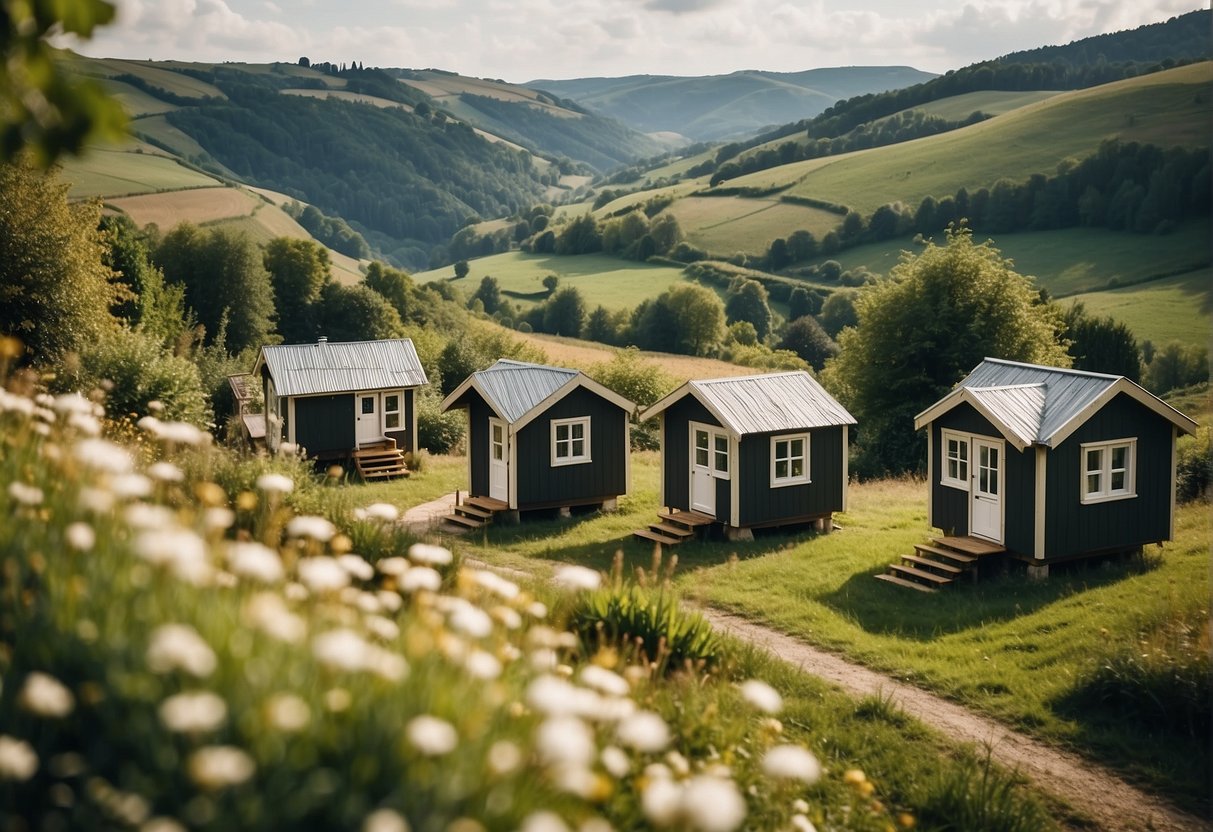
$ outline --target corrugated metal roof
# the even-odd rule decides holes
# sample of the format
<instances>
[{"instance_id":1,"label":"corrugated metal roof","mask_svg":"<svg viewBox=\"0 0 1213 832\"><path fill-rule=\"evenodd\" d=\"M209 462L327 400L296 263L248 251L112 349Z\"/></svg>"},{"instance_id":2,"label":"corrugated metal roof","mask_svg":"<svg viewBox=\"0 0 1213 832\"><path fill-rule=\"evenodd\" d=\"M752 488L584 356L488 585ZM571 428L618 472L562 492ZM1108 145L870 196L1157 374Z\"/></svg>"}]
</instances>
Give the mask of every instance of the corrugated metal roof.
<instances>
[{"instance_id":1,"label":"corrugated metal roof","mask_svg":"<svg viewBox=\"0 0 1213 832\"><path fill-rule=\"evenodd\" d=\"M854 424L855 418L805 371L691 381L690 385L710 408L714 409L730 429L739 435Z\"/></svg>"},{"instance_id":2,"label":"corrugated metal roof","mask_svg":"<svg viewBox=\"0 0 1213 832\"><path fill-rule=\"evenodd\" d=\"M578 375L578 370L500 359L490 367L474 374L478 387L489 400L490 406L507 422L513 423Z\"/></svg>"},{"instance_id":3,"label":"corrugated metal roof","mask_svg":"<svg viewBox=\"0 0 1213 832\"><path fill-rule=\"evenodd\" d=\"M269 369L279 396L293 396L413 387L425 384L427 379L411 339L386 339L373 341L349 342L321 342L295 345L275 345L262 347L261 358Z\"/></svg>"},{"instance_id":4,"label":"corrugated metal roof","mask_svg":"<svg viewBox=\"0 0 1213 832\"><path fill-rule=\"evenodd\" d=\"M986 358L960 384L975 392L981 389L1002 388L1030 385L1041 385L1044 393L1036 431L1030 435L1030 442L1051 445L1053 436L1105 392L1120 380L1120 376L1027 364ZM1014 418L1019 422L1028 417L1031 405L1024 403ZM1009 420L1013 417L999 411L1002 418Z\"/></svg>"},{"instance_id":5,"label":"corrugated metal roof","mask_svg":"<svg viewBox=\"0 0 1213 832\"><path fill-rule=\"evenodd\" d=\"M1045 385L1040 384L993 387L969 388L975 399L983 405L991 412L997 414L1006 427L1019 438L1024 445L1033 444L1039 433L1046 398Z\"/></svg>"}]
</instances>

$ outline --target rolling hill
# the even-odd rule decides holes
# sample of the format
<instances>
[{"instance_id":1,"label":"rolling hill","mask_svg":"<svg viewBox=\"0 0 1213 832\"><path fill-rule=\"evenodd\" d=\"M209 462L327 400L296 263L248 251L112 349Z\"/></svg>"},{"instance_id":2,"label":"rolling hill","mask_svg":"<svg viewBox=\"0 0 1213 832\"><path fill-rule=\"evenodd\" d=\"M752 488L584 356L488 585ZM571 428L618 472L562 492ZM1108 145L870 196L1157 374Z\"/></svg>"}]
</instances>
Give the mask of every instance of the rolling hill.
<instances>
[{"instance_id":1,"label":"rolling hill","mask_svg":"<svg viewBox=\"0 0 1213 832\"><path fill-rule=\"evenodd\" d=\"M845 67L809 70L795 73L745 71L716 76L690 77L642 75L617 78L541 79L528 82L527 86L567 98L595 112L611 116L644 133L673 132L695 141L716 140L753 133L767 126L817 115L842 98L904 87L930 79L935 75L907 67Z\"/></svg>"}]
</instances>

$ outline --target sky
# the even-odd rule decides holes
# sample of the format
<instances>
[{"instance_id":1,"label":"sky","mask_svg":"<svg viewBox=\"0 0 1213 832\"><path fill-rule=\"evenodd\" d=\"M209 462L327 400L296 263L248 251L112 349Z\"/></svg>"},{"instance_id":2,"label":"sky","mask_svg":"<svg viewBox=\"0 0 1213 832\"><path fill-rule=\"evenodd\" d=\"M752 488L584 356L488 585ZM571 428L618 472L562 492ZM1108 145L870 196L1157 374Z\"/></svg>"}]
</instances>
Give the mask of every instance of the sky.
<instances>
[{"instance_id":1,"label":"sky","mask_svg":"<svg viewBox=\"0 0 1213 832\"><path fill-rule=\"evenodd\" d=\"M1205 6L1195 0L914 0L585 0L186 0L112 0L119 11L115 22L97 31L90 42L64 44L95 57L216 62L331 61L371 66L446 69L463 75L511 81L647 74L694 76L722 74L747 69L790 72L823 67L867 65L904 65L939 73L1018 50L1056 44L1163 20Z\"/></svg>"}]
</instances>

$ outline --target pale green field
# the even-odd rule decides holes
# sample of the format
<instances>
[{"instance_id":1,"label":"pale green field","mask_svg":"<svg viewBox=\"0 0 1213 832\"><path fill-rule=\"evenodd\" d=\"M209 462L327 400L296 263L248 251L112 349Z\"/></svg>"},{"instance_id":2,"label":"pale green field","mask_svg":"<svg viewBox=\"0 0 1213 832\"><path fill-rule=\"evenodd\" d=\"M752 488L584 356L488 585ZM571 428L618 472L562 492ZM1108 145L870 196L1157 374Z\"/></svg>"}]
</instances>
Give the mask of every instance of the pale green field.
<instances>
[{"instance_id":1,"label":"pale green field","mask_svg":"<svg viewBox=\"0 0 1213 832\"><path fill-rule=\"evenodd\" d=\"M87 74L108 77L124 74L130 74L141 78L153 86L178 95L195 98L212 97L227 98L218 88L205 82L173 70L183 68L211 69L211 64L189 64L173 62L158 62L112 59L80 58L76 65L77 71Z\"/></svg>"},{"instance_id":2,"label":"pale green field","mask_svg":"<svg viewBox=\"0 0 1213 832\"><path fill-rule=\"evenodd\" d=\"M170 104L126 83L110 79L106 79L101 83L105 90L116 100L121 104L125 112L132 118L160 114L178 109L175 105Z\"/></svg>"},{"instance_id":3,"label":"pale green field","mask_svg":"<svg viewBox=\"0 0 1213 832\"><path fill-rule=\"evenodd\" d=\"M762 198L722 197L686 197L671 204L664 212L674 215L687 239L696 246L726 256L738 251L753 253L765 252L775 237L785 237L794 231L802 229L809 230L819 239L839 225L842 219L836 214L819 209L780 201L777 197Z\"/></svg>"},{"instance_id":4,"label":"pale green field","mask_svg":"<svg viewBox=\"0 0 1213 832\"><path fill-rule=\"evenodd\" d=\"M1211 105L1207 90L1213 79L1213 64L1206 62L1086 90L1060 94L964 129L901 144L787 165L730 180L730 186L765 189L794 183L787 193L838 202L868 215L881 205L898 200L915 207L926 195L941 196L954 193L960 182L971 190L991 185L1003 176L1019 182L1032 172L1051 173L1065 158L1081 158L1095 151L1102 140L1113 137L1163 145L1207 145Z\"/></svg>"},{"instance_id":5,"label":"pale green field","mask_svg":"<svg viewBox=\"0 0 1213 832\"><path fill-rule=\"evenodd\" d=\"M961 121L977 110L992 115L999 115L1057 95L1060 91L980 91L954 96L917 106L910 109L919 110L952 121Z\"/></svg>"},{"instance_id":6,"label":"pale green field","mask_svg":"<svg viewBox=\"0 0 1213 832\"><path fill-rule=\"evenodd\" d=\"M411 106L395 101L371 95L350 92L344 90L284 89L281 94L320 99L337 99L357 103L363 103L382 108L400 108L411 111Z\"/></svg>"},{"instance_id":7,"label":"pale green field","mask_svg":"<svg viewBox=\"0 0 1213 832\"><path fill-rule=\"evenodd\" d=\"M609 309L633 308L643 299L656 296L670 286L684 280L681 268L639 263L599 255L559 256L510 252L469 261L470 271L468 277L451 282L469 296L474 293L485 275L495 277L502 289L526 294L535 293L534 299L507 297L513 303L528 305L544 299L543 278L550 274L558 275L561 286L574 286L579 290L590 310L600 304ZM448 266L440 269L419 273L414 276L418 282L445 280L453 276L452 268Z\"/></svg>"},{"instance_id":8,"label":"pale green field","mask_svg":"<svg viewBox=\"0 0 1213 832\"><path fill-rule=\"evenodd\" d=\"M1076 295L1073 299L1084 303L1088 311L1102 315L1110 315L1130 327L1139 340L1150 340L1157 346L1173 341L1197 345L1209 345L1213 330L1213 299L1210 288L1213 284L1213 271L1205 268L1165 279L1123 288Z\"/></svg>"},{"instance_id":9,"label":"pale green field","mask_svg":"<svg viewBox=\"0 0 1213 832\"><path fill-rule=\"evenodd\" d=\"M169 124L163 116L151 116L139 119L132 127L135 134L160 143L169 148L178 155L187 159L208 156L208 152L192 137ZM212 157L210 163L217 166L233 178L237 177Z\"/></svg>"},{"instance_id":10,"label":"pale green field","mask_svg":"<svg viewBox=\"0 0 1213 832\"><path fill-rule=\"evenodd\" d=\"M123 149L93 147L83 157L66 159L62 164L62 178L72 184L69 193L70 198L113 197L199 187L211 187L222 184L214 178L186 167L157 151L138 153Z\"/></svg>"}]
</instances>

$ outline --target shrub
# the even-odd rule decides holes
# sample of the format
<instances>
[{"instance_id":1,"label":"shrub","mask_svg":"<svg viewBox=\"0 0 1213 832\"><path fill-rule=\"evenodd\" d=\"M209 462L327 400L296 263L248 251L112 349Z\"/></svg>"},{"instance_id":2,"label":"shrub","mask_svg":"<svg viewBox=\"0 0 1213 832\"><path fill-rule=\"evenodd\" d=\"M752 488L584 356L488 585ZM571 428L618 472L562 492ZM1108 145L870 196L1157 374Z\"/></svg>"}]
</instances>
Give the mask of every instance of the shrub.
<instances>
[{"instance_id":1,"label":"shrub","mask_svg":"<svg viewBox=\"0 0 1213 832\"><path fill-rule=\"evenodd\" d=\"M1208 499L1210 495L1210 485L1213 480L1213 430L1206 426L1199 429L1195 437L1182 437L1177 444L1177 499L1181 502L1189 502L1201 499Z\"/></svg>"},{"instance_id":2,"label":"shrub","mask_svg":"<svg viewBox=\"0 0 1213 832\"><path fill-rule=\"evenodd\" d=\"M422 391L416 398L418 433L418 445L436 454L449 454L463 441L466 420L462 411L456 410L444 413L440 410L441 399L432 392Z\"/></svg>"}]
</instances>

